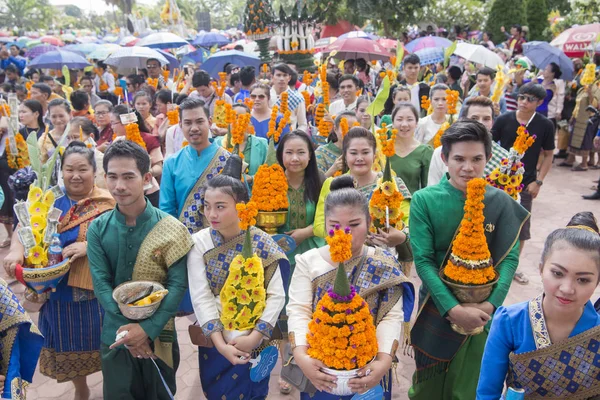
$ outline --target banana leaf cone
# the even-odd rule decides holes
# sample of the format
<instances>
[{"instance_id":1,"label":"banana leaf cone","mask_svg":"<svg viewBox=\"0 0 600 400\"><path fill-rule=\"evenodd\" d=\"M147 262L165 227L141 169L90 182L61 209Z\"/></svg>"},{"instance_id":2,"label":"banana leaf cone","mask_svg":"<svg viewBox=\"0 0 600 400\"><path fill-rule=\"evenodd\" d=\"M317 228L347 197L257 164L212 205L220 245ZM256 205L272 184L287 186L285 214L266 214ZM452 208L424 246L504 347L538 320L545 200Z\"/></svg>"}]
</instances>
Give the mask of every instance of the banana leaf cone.
<instances>
[{"instance_id":1,"label":"banana leaf cone","mask_svg":"<svg viewBox=\"0 0 600 400\"><path fill-rule=\"evenodd\" d=\"M272 137L269 141L268 146L267 155L265 160L265 164L269 166L271 166L275 164L278 164L275 147L274 140Z\"/></svg>"},{"instance_id":2,"label":"banana leaf cone","mask_svg":"<svg viewBox=\"0 0 600 400\"><path fill-rule=\"evenodd\" d=\"M243 162L241 158L235 153L228 158L221 174L229 176L239 180L241 180L242 176Z\"/></svg>"},{"instance_id":3,"label":"banana leaf cone","mask_svg":"<svg viewBox=\"0 0 600 400\"><path fill-rule=\"evenodd\" d=\"M393 182L393 179L391 169L391 165L390 158L388 157L386 157L386 163L384 169L383 177L382 181L385 182Z\"/></svg>"},{"instance_id":4,"label":"banana leaf cone","mask_svg":"<svg viewBox=\"0 0 600 400\"><path fill-rule=\"evenodd\" d=\"M345 271L343 263L339 263L334 283L333 291L337 296L342 297L347 297L351 295L352 290Z\"/></svg>"}]
</instances>

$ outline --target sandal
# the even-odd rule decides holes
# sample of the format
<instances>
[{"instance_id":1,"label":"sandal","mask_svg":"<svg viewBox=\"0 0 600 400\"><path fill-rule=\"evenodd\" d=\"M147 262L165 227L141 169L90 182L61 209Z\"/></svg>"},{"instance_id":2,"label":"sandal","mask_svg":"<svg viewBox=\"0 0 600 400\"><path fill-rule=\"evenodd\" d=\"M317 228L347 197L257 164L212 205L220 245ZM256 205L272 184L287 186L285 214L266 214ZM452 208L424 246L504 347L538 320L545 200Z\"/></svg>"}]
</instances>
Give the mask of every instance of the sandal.
<instances>
[{"instance_id":1,"label":"sandal","mask_svg":"<svg viewBox=\"0 0 600 400\"><path fill-rule=\"evenodd\" d=\"M527 285L529 283L529 279L528 278L524 273L520 272L515 272L513 279L515 281L519 284L523 285Z\"/></svg>"},{"instance_id":2,"label":"sandal","mask_svg":"<svg viewBox=\"0 0 600 400\"><path fill-rule=\"evenodd\" d=\"M600 164L598 164L596 165L590 166L589 168L593 170L599 170L600 168Z\"/></svg>"},{"instance_id":3,"label":"sandal","mask_svg":"<svg viewBox=\"0 0 600 400\"><path fill-rule=\"evenodd\" d=\"M570 169L573 171L579 172L588 171L588 168L584 168L580 166L582 165L578 165Z\"/></svg>"},{"instance_id":4,"label":"sandal","mask_svg":"<svg viewBox=\"0 0 600 400\"><path fill-rule=\"evenodd\" d=\"M0 248L5 248L9 246L10 246L11 242L11 239L8 238L6 239L2 242L0 244Z\"/></svg>"},{"instance_id":5,"label":"sandal","mask_svg":"<svg viewBox=\"0 0 600 400\"><path fill-rule=\"evenodd\" d=\"M290 384L284 380L280 378L279 381L279 389L281 394L287 395L291 393L292 392L292 388Z\"/></svg>"},{"instance_id":6,"label":"sandal","mask_svg":"<svg viewBox=\"0 0 600 400\"><path fill-rule=\"evenodd\" d=\"M569 164L566 162L561 162L561 163L557 165L560 167L573 167L573 164Z\"/></svg>"}]
</instances>

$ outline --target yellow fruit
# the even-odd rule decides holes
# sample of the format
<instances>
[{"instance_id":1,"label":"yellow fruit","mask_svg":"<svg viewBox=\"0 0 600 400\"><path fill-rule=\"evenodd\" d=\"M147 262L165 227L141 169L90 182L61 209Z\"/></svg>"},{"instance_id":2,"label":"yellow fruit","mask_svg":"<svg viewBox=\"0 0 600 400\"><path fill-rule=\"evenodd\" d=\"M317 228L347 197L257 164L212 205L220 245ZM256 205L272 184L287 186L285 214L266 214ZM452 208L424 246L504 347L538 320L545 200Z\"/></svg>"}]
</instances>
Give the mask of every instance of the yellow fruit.
<instances>
[{"instance_id":1,"label":"yellow fruit","mask_svg":"<svg viewBox=\"0 0 600 400\"><path fill-rule=\"evenodd\" d=\"M43 201L42 202L49 207L49 208L53 206L55 200L55 196L53 192L51 191L46 191L46 192L43 197Z\"/></svg>"},{"instance_id":2,"label":"yellow fruit","mask_svg":"<svg viewBox=\"0 0 600 400\"><path fill-rule=\"evenodd\" d=\"M165 290L161 290L154 292L142 299L137 301L138 302L133 303L134 306L145 306L159 301L163 298L168 294L168 290L164 289Z\"/></svg>"},{"instance_id":3,"label":"yellow fruit","mask_svg":"<svg viewBox=\"0 0 600 400\"><path fill-rule=\"evenodd\" d=\"M31 187L29 191L27 200L31 203L34 203L38 201L42 198L43 193L41 188L32 186Z\"/></svg>"}]
</instances>

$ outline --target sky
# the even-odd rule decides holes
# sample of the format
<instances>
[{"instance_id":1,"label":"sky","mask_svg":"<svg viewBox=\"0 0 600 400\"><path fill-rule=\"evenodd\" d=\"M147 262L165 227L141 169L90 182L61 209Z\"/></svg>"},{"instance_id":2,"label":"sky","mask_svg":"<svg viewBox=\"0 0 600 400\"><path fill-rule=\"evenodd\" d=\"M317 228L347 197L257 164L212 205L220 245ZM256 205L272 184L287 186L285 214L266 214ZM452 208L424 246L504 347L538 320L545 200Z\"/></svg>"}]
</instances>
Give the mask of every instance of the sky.
<instances>
[{"instance_id":1,"label":"sky","mask_svg":"<svg viewBox=\"0 0 600 400\"><path fill-rule=\"evenodd\" d=\"M95 13L102 14L106 11L113 10L102 0L50 0L51 5L68 5L70 4L75 5L87 12L92 11L92 9ZM136 2L144 4L156 4L159 0L136 0Z\"/></svg>"}]
</instances>

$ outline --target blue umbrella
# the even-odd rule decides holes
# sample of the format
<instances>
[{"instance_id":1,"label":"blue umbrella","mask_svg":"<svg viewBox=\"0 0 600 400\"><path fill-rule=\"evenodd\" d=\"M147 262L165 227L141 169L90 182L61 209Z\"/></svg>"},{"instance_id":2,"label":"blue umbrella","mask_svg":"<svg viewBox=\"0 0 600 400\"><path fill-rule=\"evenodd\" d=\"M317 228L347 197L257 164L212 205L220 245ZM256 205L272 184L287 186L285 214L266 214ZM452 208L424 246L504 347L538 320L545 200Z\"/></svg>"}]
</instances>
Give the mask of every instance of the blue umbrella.
<instances>
[{"instance_id":1,"label":"blue umbrella","mask_svg":"<svg viewBox=\"0 0 600 400\"><path fill-rule=\"evenodd\" d=\"M85 55L84 56L91 53L97 49L100 45L95 43L93 43L87 42L89 43L74 44L68 45L64 47L64 49L70 51L78 53Z\"/></svg>"},{"instance_id":2,"label":"blue umbrella","mask_svg":"<svg viewBox=\"0 0 600 400\"><path fill-rule=\"evenodd\" d=\"M172 33L168 32L159 32L148 35L135 44L138 46L143 46L158 49L163 49L178 48L188 44L188 42L182 38Z\"/></svg>"},{"instance_id":3,"label":"blue umbrella","mask_svg":"<svg viewBox=\"0 0 600 400\"><path fill-rule=\"evenodd\" d=\"M41 69L45 68L52 69L62 69L62 67L66 65L69 69L82 69L91 65L81 56L73 52L61 50L55 50L42 54L31 61L28 66L31 68L37 68Z\"/></svg>"},{"instance_id":4,"label":"blue umbrella","mask_svg":"<svg viewBox=\"0 0 600 400\"><path fill-rule=\"evenodd\" d=\"M168 52L158 49L157 51L160 53L168 60L169 64L169 70L173 72L174 69L179 67L180 63L175 56Z\"/></svg>"},{"instance_id":5,"label":"blue umbrella","mask_svg":"<svg viewBox=\"0 0 600 400\"><path fill-rule=\"evenodd\" d=\"M215 45L219 46L223 46L231 42L226 36L221 34L213 32L209 32L207 33L200 33L194 40L191 44L195 46L207 47L209 48Z\"/></svg>"},{"instance_id":6,"label":"blue umbrella","mask_svg":"<svg viewBox=\"0 0 600 400\"><path fill-rule=\"evenodd\" d=\"M423 48L423 49L416 51L414 54L418 55L420 60L420 65L422 66L424 65L435 64L444 60L444 49L440 48Z\"/></svg>"},{"instance_id":7,"label":"blue umbrella","mask_svg":"<svg viewBox=\"0 0 600 400\"><path fill-rule=\"evenodd\" d=\"M209 51L205 50L207 49L200 48L184 56L182 60L182 64L190 63L190 62L195 64L204 62L210 55Z\"/></svg>"},{"instance_id":8,"label":"blue umbrella","mask_svg":"<svg viewBox=\"0 0 600 400\"><path fill-rule=\"evenodd\" d=\"M537 68L541 69L545 68L548 64L553 63L557 64L562 72L561 79L568 81L572 80L574 76L574 68L572 60L568 58L562 50L556 47L551 46L549 43L540 41L534 41L523 44L523 53Z\"/></svg>"},{"instance_id":9,"label":"blue umbrella","mask_svg":"<svg viewBox=\"0 0 600 400\"><path fill-rule=\"evenodd\" d=\"M33 59L45 53L58 50L58 47L53 45L38 45L27 50L26 54L27 58L32 59Z\"/></svg>"},{"instance_id":10,"label":"blue umbrella","mask_svg":"<svg viewBox=\"0 0 600 400\"><path fill-rule=\"evenodd\" d=\"M210 74L214 78L218 78L218 73L223 71L223 67L228 63L234 64L240 67L249 66L254 66L257 71L258 71L261 61L259 57L247 54L243 52L235 50L230 50L228 51L220 51L210 56L202 66L201 68Z\"/></svg>"}]
</instances>

